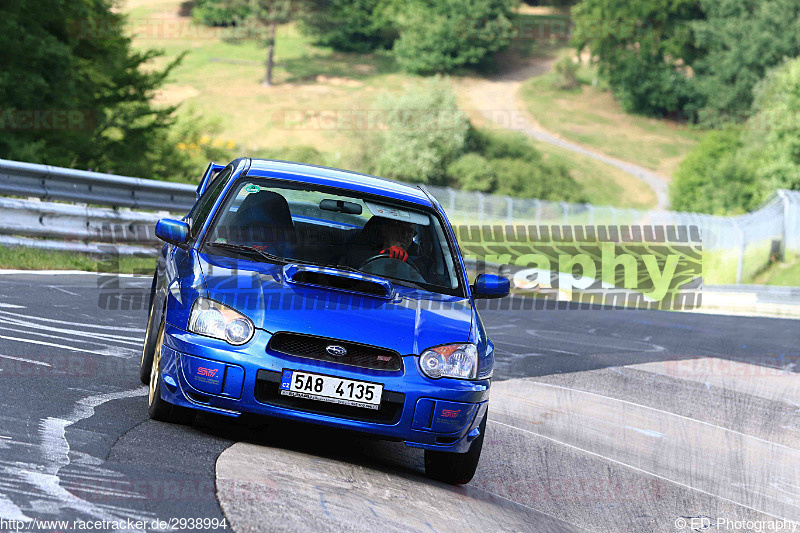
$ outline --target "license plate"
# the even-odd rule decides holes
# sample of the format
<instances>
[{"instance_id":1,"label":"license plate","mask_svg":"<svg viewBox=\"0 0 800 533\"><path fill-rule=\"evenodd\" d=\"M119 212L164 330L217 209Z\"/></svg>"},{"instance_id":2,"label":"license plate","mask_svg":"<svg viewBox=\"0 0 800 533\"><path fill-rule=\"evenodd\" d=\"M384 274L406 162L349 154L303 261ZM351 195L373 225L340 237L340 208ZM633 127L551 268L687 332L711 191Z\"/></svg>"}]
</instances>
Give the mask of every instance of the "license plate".
<instances>
[{"instance_id":1,"label":"license plate","mask_svg":"<svg viewBox=\"0 0 800 533\"><path fill-rule=\"evenodd\" d=\"M305 372L283 369L280 391L281 395L303 398L372 409L379 410L383 388L381 384L365 382Z\"/></svg>"}]
</instances>

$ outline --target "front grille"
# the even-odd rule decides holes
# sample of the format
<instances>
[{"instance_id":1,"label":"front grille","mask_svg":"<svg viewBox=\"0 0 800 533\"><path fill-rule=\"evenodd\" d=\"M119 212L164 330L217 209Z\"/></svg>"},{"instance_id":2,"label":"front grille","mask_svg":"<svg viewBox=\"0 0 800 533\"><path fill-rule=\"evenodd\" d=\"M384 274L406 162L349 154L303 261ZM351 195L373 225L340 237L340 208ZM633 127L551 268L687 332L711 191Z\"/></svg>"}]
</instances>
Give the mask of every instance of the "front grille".
<instances>
[{"instance_id":1,"label":"front grille","mask_svg":"<svg viewBox=\"0 0 800 533\"><path fill-rule=\"evenodd\" d=\"M280 391L281 373L260 369L257 374L256 385L254 394L257 401L264 404L288 408L306 412L326 415L360 421L388 424L396 424L401 417L405 395L397 392L384 390L382 394L381 403L379 409L375 410L281 395Z\"/></svg>"},{"instance_id":2,"label":"front grille","mask_svg":"<svg viewBox=\"0 0 800 533\"><path fill-rule=\"evenodd\" d=\"M267 349L279 353L333 363L375 370L392 371L402 370L403 366L402 359L398 353L384 348L320 337L290 333L282 332L275 334L270 340ZM343 356L333 356L326 351L326 347L331 345L340 346L347 350L347 354Z\"/></svg>"}]
</instances>

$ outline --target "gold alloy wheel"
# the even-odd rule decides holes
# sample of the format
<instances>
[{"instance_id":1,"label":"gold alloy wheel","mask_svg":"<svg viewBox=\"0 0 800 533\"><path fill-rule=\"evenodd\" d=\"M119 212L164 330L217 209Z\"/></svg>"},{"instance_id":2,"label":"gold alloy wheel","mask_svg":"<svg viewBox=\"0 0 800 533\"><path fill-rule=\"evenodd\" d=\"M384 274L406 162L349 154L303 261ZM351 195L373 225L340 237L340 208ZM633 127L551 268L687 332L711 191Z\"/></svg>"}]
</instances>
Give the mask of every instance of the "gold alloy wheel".
<instances>
[{"instance_id":1,"label":"gold alloy wheel","mask_svg":"<svg viewBox=\"0 0 800 533\"><path fill-rule=\"evenodd\" d=\"M145 359L145 355L146 351L149 341L151 326L151 322L153 318L153 312L155 304L155 298L153 298L153 302L151 304L150 313L148 317L148 320L146 329L146 333L143 346L140 367L144 365Z\"/></svg>"},{"instance_id":2,"label":"gold alloy wheel","mask_svg":"<svg viewBox=\"0 0 800 533\"><path fill-rule=\"evenodd\" d=\"M164 337L164 325L162 321L159 331L154 352L153 361L151 369L149 387L149 392L148 397L150 407L155 400L156 391L160 377L160 364L162 348Z\"/></svg>"}]
</instances>

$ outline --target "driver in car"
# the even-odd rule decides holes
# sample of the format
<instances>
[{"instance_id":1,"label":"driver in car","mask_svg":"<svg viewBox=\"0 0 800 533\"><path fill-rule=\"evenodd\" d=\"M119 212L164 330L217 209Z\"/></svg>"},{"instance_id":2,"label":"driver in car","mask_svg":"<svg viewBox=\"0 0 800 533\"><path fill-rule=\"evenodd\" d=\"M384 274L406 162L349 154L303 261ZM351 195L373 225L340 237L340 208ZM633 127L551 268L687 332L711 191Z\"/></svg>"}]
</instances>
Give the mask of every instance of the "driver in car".
<instances>
[{"instance_id":1,"label":"driver in car","mask_svg":"<svg viewBox=\"0 0 800 533\"><path fill-rule=\"evenodd\" d=\"M370 264L381 258L387 259L391 258L414 267L410 259L410 255L416 234L416 230L413 224L388 218L375 216L369 220L356 240L348 245L345 263L361 270L365 264ZM383 272L384 268L378 269Z\"/></svg>"},{"instance_id":2,"label":"driver in car","mask_svg":"<svg viewBox=\"0 0 800 533\"><path fill-rule=\"evenodd\" d=\"M400 260L406 262L409 256L408 250L411 245L416 234L414 227L409 223L394 220L390 220L381 227L381 232L383 236L383 242L380 254L388 254L391 258Z\"/></svg>"}]
</instances>

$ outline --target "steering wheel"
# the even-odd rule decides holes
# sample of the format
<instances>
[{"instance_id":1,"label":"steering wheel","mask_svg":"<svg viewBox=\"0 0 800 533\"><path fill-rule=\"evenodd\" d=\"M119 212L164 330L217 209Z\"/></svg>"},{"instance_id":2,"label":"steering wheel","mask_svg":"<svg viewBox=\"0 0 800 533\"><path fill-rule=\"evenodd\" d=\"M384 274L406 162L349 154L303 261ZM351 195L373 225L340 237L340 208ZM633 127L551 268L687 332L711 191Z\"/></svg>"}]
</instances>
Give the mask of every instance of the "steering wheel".
<instances>
[{"instance_id":1,"label":"steering wheel","mask_svg":"<svg viewBox=\"0 0 800 533\"><path fill-rule=\"evenodd\" d=\"M359 270L363 269L364 267L373 262L383 259L392 259L388 253L382 253L373 256L367 259L360 265ZM418 274L420 278L424 281L424 277L418 267L409 259L404 262L412 268ZM396 260L400 259L393 259Z\"/></svg>"}]
</instances>

